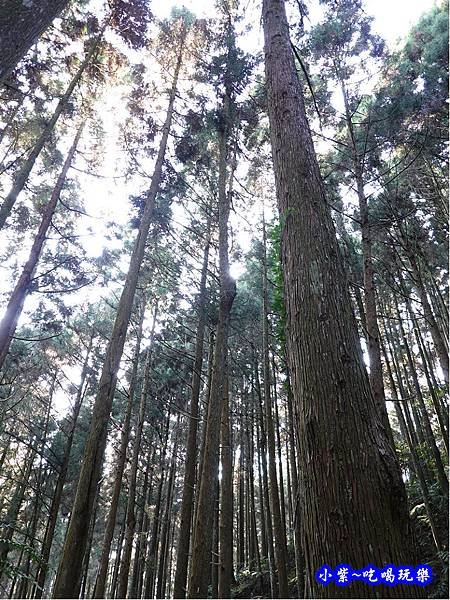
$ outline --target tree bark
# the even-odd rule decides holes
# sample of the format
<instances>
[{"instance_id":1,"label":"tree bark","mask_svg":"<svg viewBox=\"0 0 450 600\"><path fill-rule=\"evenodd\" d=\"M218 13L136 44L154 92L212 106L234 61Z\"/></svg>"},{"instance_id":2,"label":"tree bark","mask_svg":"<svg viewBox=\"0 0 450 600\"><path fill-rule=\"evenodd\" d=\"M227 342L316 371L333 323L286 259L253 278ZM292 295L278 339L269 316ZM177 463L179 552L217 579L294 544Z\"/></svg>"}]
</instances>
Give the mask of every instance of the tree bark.
<instances>
[{"instance_id":1,"label":"tree bark","mask_svg":"<svg viewBox=\"0 0 450 600\"><path fill-rule=\"evenodd\" d=\"M156 304L153 317L153 321L149 347L146 356L138 419L136 427L135 438L133 444L133 451L130 469L130 480L128 488L126 515L126 526L123 551L119 576L118 589L118 598L127 598L128 580L132 552L134 532L136 523L135 505L136 499L136 489L142 433L144 424L147 399L150 389L150 380L153 344L154 333L157 319L158 304Z\"/></svg>"},{"instance_id":2,"label":"tree bark","mask_svg":"<svg viewBox=\"0 0 450 600\"><path fill-rule=\"evenodd\" d=\"M231 587L233 579L233 498L232 459L231 438L229 409L229 392L228 373L224 373L225 381L222 408L221 431L221 454L222 476L220 483L220 504L219 527L219 561L218 584L218 598L231 598Z\"/></svg>"},{"instance_id":3,"label":"tree bark","mask_svg":"<svg viewBox=\"0 0 450 600\"><path fill-rule=\"evenodd\" d=\"M374 591L356 581L345 589L319 585L315 580L315 572L323 564L337 565L344 560L357 569L370 564L411 563L411 541L405 491L396 457L372 394L364 364L342 262L305 113L302 91L293 60L284 0L263 0L266 75L270 127L277 196L282 223L282 258L284 275L287 321L286 326L288 359L298 422L301 502L301 518L306 565L306 595L316 597L365 597ZM396 588L382 591L387 595L404 596L412 592Z\"/></svg>"},{"instance_id":4,"label":"tree bark","mask_svg":"<svg viewBox=\"0 0 450 600\"><path fill-rule=\"evenodd\" d=\"M25 2L21 0L4 0L0 9L0 86L2 86L16 66L40 36L51 24L54 19L62 12L70 0L29 0Z\"/></svg>"}]
</instances>

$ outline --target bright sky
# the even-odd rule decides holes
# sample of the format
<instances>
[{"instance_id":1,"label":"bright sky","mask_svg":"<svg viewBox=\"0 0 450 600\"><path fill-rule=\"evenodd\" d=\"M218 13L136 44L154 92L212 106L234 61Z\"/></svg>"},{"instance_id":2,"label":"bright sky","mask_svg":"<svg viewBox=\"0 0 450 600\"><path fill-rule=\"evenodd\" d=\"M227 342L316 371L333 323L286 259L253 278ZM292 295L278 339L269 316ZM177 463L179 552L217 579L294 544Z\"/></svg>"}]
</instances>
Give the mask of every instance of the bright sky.
<instances>
[{"instance_id":1,"label":"bright sky","mask_svg":"<svg viewBox=\"0 0 450 600\"><path fill-rule=\"evenodd\" d=\"M109 149L102 166L95 171L105 174L105 179L79 175L80 185L86 189L81 194L84 199L85 208L94 218L79 219L79 232L87 235L84 245L90 256L98 256L106 245L110 248L114 241L107 241L108 220L123 225L128 221L129 205L128 197L130 193L136 193L143 182L131 182L127 184L123 179L113 179L112 175L119 175L123 170L120 166L123 159L120 148L115 137L117 133L114 123L122 120L125 105L120 97L124 90L116 90L104 100L104 125L109 139L106 145ZM407 34L423 12L427 11L435 4L437 0L365 0L367 13L375 17L374 28L388 43L391 48L395 46L396 42ZM154 0L151 4L151 9L158 18L169 17L173 7L185 6L199 17L210 17L216 15L215 0ZM245 10L245 20L252 24L252 29L239 43L246 51L255 52L262 50L262 35L260 23L260 12L262 0L241 0L241 5ZM244 251L248 249L250 238L247 226L236 215L232 215L232 227L237 241ZM91 302L98 299L104 294L104 290L88 288L72 299L77 302L83 294L88 294ZM318 13L319 0L309 0L311 18L314 23ZM67 375L75 384L78 378L78 368L68 370ZM232 265L232 273L236 278L241 274L242 268L238 262ZM67 398L58 398L58 408L66 410ZM178 220L182 219L181 208L174 206L174 215ZM86 168L84 161L79 156L75 164L80 168ZM27 302L27 309L31 308L38 298L30 297ZM29 251L24 243L23 256L14 258L20 261ZM247 216L251 220L254 215L250 216L250 210ZM253 210L259 211L261 207L257 206ZM98 5L102 6L102 0L98 0ZM88 232L91 227L94 233Z\"/></svg>"},{"instance_id":2,"label":"bright sky","mask_svg":"<svg viewBox=\"0 0 450 600\"><path fill-rule=\"evenodd\" d=\"M436 0L365 0L366 11L375 18L374 27L379 34L393 47L398 39L404 37L412 26L416 23L421 14L436 4ZM185 6L197 15L203 17L215 15L214 0L166 0L152 3L152 10L159 18L168 17L173 6ZM260 10L261 0L243 0L241 6L250 11ZM318 5L318 0L306 0L312 14L314 13L314 5Z\"/></svg>"}]
</instances>

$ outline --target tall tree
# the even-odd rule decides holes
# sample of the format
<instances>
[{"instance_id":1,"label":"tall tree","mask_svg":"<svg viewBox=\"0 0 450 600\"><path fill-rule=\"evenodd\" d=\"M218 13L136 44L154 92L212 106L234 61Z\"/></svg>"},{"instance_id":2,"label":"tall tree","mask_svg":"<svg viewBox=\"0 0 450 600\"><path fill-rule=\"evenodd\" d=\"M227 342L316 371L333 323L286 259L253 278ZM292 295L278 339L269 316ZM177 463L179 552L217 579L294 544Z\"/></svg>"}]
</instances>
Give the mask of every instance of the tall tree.
<instances>
[{"instance_id":1,"label":"tall tree","mask_svg":"<svg viewBox=\"0 0 450 600\"><path fill-rule=\"evenodd\" d=\"M234 95L231 64L235 52L231 11L226 15L227 45L227 57L224 78L224 94L221 109L218 133L219 141L218 176L219 240L219 267L220 289L219 312L217 325L212 378L208 409L198 500L198 505L193 533L193 543L192 566L187 597L192 598L206 598L211 558L213 525L219 458L219 442L222 404L225 391L225 380L227 376L227 348L230 313L236 293L236 284L229 271L228 224L231 196L227 187L229 171L229 143L233 125L231 114Z\"/></svg>"},{"instance_id":2,"label":"tall tree","mask_svg":"<svg viewBox=\"0 0 450 600\"><path fill-rule=\"evenodd\" d=\"M159 188L168 138L171 126L178 81L184 51L186 28L183 19L178 19L177 27L180 31L175 68L170 91L169 102L152 179L134 246L129 269L119 304L113 330L110 339L99 385L99 391L95 401L90 430L80 474L76 496L53 593L56 598L76 597L80 589L83 557L86 549L88 526L101 469L106 443L108 422L117 381L117 374L123 350L141 265L144 255L146 242L153 213L155 199Z\"/></svg>"},{"instance_id":3,"label":"tall tree","mask_svg":"<svg viewBox=\"0 0 450 600\"><path fill-rule=\"evenodd\" d=\"M321 597L343 593L315 583L314 571L321 565L347 562L360 568L370 563L413 562L405 491L396 459L373 398L364 365L342 263L305 112L302 89L296 73L284 0L263 0L266 78L272 149L278 203L282 225L282 251L287 317L286 329L288 359L296 410L300 449L300 486L302 490L301 510L306 564L306 594ZM343 595L358 596L365 593L360 585L354 583Z\"/></svg>"}]
</instances>

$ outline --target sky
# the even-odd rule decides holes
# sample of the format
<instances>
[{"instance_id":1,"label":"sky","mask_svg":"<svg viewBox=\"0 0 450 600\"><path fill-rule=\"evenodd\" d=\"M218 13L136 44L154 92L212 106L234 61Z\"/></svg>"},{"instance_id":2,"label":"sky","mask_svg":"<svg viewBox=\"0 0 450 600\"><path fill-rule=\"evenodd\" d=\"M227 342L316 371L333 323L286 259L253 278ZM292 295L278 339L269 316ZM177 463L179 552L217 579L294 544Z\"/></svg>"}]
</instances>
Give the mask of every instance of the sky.
<instances>
[{"instance_id":1,"label":"sky","mask_svg":"<svg viewBox=\"0 0 450 600\"><path fill-rule=\"evenodd\" d=\"M429 9L435 4L437 0L365 0L365 6L368 14L374 17L374 28L387 42L391 48L395 46L396 42L407 34L412 25L416 23L421 14ZM185 6L199 16L204 17L213 15L215 11L214 6L216 0L165 0L152 3L152 10L159 18L169 16L172 8L176 6ZM241 6L250 10L260 10L260 0L243 0ZM318 5L318 0L306 0L310 10L314 12L314 5Z\"/></svg>"},{"instance_id":2,"label":"sky","mask_svg":"<svg viewBox=\"0 0 450 600\"><path fill-rule=\"evenodd\" d=\"M120 166L123 157L116 139L117 130L114 124L123 120L125 105L120 97L124 90L116 90L103 101L104 127L109 137L107 145L109 149L102 165L97 171L103 174L103 178L78 175L82 187L86 193L81 195L85 197L85 205L92 217L80 219L79 231L87 236L84 245L90 256L99 256L105 247L111 248L113 241L107 239L109 220L124 226L129 218L129 208L128 195L138 191L132 183L127 185L123 179L114 177L123 170ZM367 13L374 16L374 30L386 40L392 50L398 41L405 36L421 15L435 4L436 0L364 0ZM216 14L215 0L154 0L150 7L158 18L169 17L173 7L185 6L199 17L210 17ZM240 45L248 52L262 51L262 33L259 19L262 0L241 0L241 5L245 11L245 20L252 24L252 30L240 39ZM248 250L251 238L248 226L239 215L232 214L231 224L236 241L244 251ZM88 294L90 301L99 300L105 292L101 288L81 291L79 297L73 296L73 302L78 302L83 293ZM317 20L319 0L309 0L311 21ZM232 275L238 278L243 268L239 261L231 264ZM174 219L182 221L182 208L174 205ZM248 218L257 221L256 215L249 213L260 212L259 204L247 213ZM72 381L76 382L78 378L78 368L67 372ZM14 260L23 261L28 251L25 243L22 256L16 256ZM65 411L67 400L61 397L58 408ZM31 308L38 298L30 297L27 302L27 309ZM82 157L78 157L76 163L79 168L86 168ZM124 256L124 264L120 266L125 270L128 260ZM98 0L100 7L103 0Z\"/></svg>"}]
</instances>

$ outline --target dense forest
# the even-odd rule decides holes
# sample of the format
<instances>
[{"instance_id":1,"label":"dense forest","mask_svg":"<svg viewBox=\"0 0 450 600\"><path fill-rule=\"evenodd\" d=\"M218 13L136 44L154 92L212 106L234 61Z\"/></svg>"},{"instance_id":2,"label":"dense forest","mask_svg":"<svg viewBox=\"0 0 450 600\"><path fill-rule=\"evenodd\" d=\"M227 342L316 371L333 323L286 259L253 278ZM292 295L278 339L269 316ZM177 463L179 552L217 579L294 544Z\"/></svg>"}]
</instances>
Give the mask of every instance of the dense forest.
<instances>
[{"instance_id":1,"label":"dense forest","mask_svg":"<svg viewBox=\"0 0 450 600\"><path fill-rule=\"evenodd\" d=\"M0 598L448 598L449 436L448 373L448 0L429 1L417 22L394 42L384 40L364 0L217 0L182 3L151 0L0 0Z\"/></svg>"}]
</instances>

